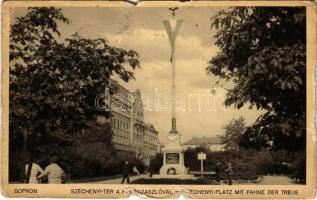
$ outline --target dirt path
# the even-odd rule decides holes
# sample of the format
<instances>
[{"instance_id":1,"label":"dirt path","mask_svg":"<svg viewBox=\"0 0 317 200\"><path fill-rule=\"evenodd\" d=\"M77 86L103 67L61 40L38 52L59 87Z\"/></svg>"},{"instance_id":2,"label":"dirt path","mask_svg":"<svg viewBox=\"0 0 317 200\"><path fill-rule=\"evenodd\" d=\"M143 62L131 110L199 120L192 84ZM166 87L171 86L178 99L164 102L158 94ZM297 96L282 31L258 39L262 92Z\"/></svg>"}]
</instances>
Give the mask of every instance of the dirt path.
<instances>
[{"instance_id":1,"label":"dirt path","mask_svg":"<svg viewBox=\"0 0 317 200\"><path fill-rule=\"evenodd\" d=\"M272 184L273 185L289 185L296 184L293 181L293 180L286 176L263 176L262 179L259 184L266 185Z\"/></svg>"},{"instance_id":2,"label":"dirt path","mask_svg":"<svg viewBox=\"0 0 317 200\"><path fill-rule=\"evenodd\" d=\"M121 177L119 178L106 180L102 181L91 182L89 183L98 184L121 184L122 177L121 179ZM148 175L142 174L143 175L135 176L130 177L130 182L131 182L135 180L140 178L144 178L148 177Z\"/></svg>"}]
</instances>

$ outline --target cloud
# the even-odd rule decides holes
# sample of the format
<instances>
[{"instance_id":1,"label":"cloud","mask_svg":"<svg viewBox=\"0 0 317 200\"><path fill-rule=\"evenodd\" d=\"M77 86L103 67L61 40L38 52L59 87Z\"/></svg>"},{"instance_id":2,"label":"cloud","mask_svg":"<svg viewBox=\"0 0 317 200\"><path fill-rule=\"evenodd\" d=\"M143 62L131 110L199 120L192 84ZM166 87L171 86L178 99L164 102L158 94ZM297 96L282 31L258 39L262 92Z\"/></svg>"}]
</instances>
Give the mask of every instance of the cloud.
<instances>
[{"instance_id":1,"label":"cloud","mask_svg":"<svg viewBox=\"0 0 317 200\"><path fill-rule=\"evenodd\" d=\"M169 61L171 53L171 49L166 32L162 29L163 30L154 30L142 28L138 28L128 34L117 34L105 33L104 37L113 45L119 47L127 49L134 49L139 53L141 62L160 61ZM180 34L177 38L176 45L176 60L183 60L200 59L204 62L208 62L209 59L216 53L218 49L216 46L212 46L208 47L204 46L201 40L198 36L192 35L184 35Z\"/></svg>"},{"instance_id":2,"label":"cloud","mask_svg":"<svg viewBox=\"0 0 317 200\"><path fill-rule=\"evenodd\" d=\"M204 70L203 61L196 59L192 59L191 61L185 60L178 61L177 66L177 75L176 88L178 97L182 100L184 106L177 109L177 126L179 131L182 135L183 141L190 139L194 134L198 136L214 136L223 134L222 127L228 123L234 118L241 116L245 117L248 124L252 123L263 111L249 110L246 106L238 110L233 107L225 108L223 104L225 99L226 90L220 87L216 87L216 97L214 101L208 94L214 82L214 77L207 75ZM154 105L155 101L155 95L169 99L165 102L169 104L171 97L171 64L167 61L157 61L152 62L144 62L141 69L136 71L136 80L124 85L132 91L136 89L140 89L143 97L148 97L150 109L145 111L145 121L154 124L159 133L161 141L165 142L170 126L171 110L168 106L163 110L159 111L155 111ZM157 94L154 93L157 88ZM199 106L201 103L201 109Z\"/></svg>"},{"instance_id":3,"label":"cloud","mask_svg":"<svg viewBox=\"0 0 317 200\"><path fill-rule=\"evenodd\" d=\"M176 59L176 74L177 94L184 99L185 109L181 109L177 111L177 127L182 136L183 141L190 139L193 135L202 136L214 136L223 134L223 126L227 124L234 118L241 116L246 118L247 123L252 123L263 111L249 110L245 106L239 110L232 108L234 107L225 108L223 104L225 99L226 90L218 87L214 107L206 107L207 103L206 97L211 88L218 79L211 75L207 75L206 70L207 62L218 52L218 47L212 45L208 46L204 44L199 36L195 35L185 35L181 33L177 38ZM168 106L165 110L155 112L154 100L156 88L160 95L170 100L171 96L171 81L172 67L169 60L171 52L168 38L164 30L154 30L143 28L136 28L128 33L116 34L104 33L104 35L111 45L127 49L134 49L140 54L141 69L136 69L135 74L136 80L128 83L119 82L125 87L132 91L140 89L142 96L148 98L149 109L144 112L145 121L154 124L159 133L160 140L165 142L171 125L171 110ZM203 101L203 105L202 109L198 109L199 101ZM189 95L193 96L189 105L188 100ZM187 107L191 104L191 110Z\"/></svg>"},{"instance_id":4,"label":"cloud","mask_svg":"<svg viewBox=\"0 0 317 200\"><path fill-rule=\"evenodd\" d=\"M104 38L108 40L111 45L122 48L136 50L140 55L141 69L136 69L135 74L136 80L132 80L126 83L115 77L122 85L131 91L140 89L142 97L149 97L153 107L153 99L157 88L160 95L167 98L171 98L171 65L170 61L171 50L167 35L162 24L162 20L170 17L170 11L166 8L139 8L135 7L127 8L97 8L63 8L63 12L71 21L71 25L59 23L59 30L61 30L63 37L70 37L73 33L77 32L84 37L89 38ZM178 130L182 135L182 141L186 141L193 136L215 136L223 133L222 127L234 118L244 116L249 124L255 120L263 111L248 110L247 105L239 110L232 108L224 109L223 103L225 98L226 90L217 87L217 95L215 101L215 110L206 109L206 105L202 110L198 110L198 105L201 98L205 98L209 90L218 79L211 75L207 75L205 70L207 63L218 52L218 47L214 45L213 33L210 29L210 17L223 8L203 8L183 7L177 11L177 18L185 20L176 42L176 62L177 94L184 99L186 109L177 111L177 126ZM171 110L167 109L159 112L149 111L145 111L145 122L152 123L159 132L159 136L161 141L165 142L171 127ZM25 8L16 8L12 10L11 20L14 22L14 17L23 15L27 12ZM193 96L189 104L189 95ZM191 104L191 111L187 108Z\"/></svg>"}]
</instances>

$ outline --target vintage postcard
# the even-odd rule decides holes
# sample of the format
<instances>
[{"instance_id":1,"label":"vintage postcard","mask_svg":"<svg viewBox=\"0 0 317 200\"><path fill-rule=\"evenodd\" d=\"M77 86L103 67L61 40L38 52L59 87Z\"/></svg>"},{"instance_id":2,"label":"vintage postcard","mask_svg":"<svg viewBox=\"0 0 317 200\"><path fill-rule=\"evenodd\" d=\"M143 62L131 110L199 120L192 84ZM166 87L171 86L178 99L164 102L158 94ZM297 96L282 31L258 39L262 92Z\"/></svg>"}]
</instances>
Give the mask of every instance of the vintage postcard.
<instances>
[{"instance_id":1,"label":"vintage postcard","mask_svg":"<svg viewBox=\"0 0 317 200\"><path fill-rule=\"evenodd\" d=\"M2 5L2 74L1 189L4 196L11 197L123 198L133 195L146 198L176 198L182 195L189 199L249 198L292 199L315 198L315 132L314 71L316 63L316 3L308 1L193 1L189 2L157 1L143 1L136 4L120 1L5 1Z\"/></svg>"}]
</instances>

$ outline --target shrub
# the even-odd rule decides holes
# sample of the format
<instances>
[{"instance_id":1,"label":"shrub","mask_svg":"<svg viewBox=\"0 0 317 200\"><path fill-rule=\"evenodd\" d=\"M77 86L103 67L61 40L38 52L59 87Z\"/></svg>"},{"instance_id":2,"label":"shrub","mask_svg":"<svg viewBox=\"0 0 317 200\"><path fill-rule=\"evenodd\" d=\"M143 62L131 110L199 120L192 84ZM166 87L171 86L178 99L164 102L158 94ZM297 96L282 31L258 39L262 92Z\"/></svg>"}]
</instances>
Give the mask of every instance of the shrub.
<instances>
[{"instance_id":1,"label":"shrub","mask_svg":"<svg viewBox=\"0 0 317 200\"><path fill-rule=\"evenodd\" d=\"M92 144L90 143L88 144L84 144L68 147L63 155L61 155L61 161L65 167L65 171L66 171L70 174L72 178L78 178L102 176L106 175L107 173L106 169L110 164L112 160L112 149L106 148L103 143L96 143Z\"/></svg>"},{"instance_id":2,"label":"shrub","mask_svg":"<svg viewBox=\"0 0 317 200\"><path fill-rule=\"evenodd\" d=\"M204 169L207 171L214 171L217 163L221 163L220 167L223 174L227 163L231 163L233 167L234 178L246 180L251 180L256 178L263 173L261 166L264 163L269 162L273 162L272 156L269 151L265 150L260 151L240 149L239 151L212 152L205 149L204 151L207 153L207 158L204 163ZM200 161L197 160L197 153L203 150L200 148L194 149L190 148L185 151L185 163L186 167L188 167L190 171L200 170ZM225 174L222 175L225 176Z\"/></svg>"},{"instance_id":3,"label":"shrub","mask_svg":"<svg viewBox=\"0 0 317 200\"><path fill-rule=\"evenodd\" d=\"M159 174L160 168L162 167L163 163L163 154L161 153L159 153L155 155L155 157L150 160L149 171L152 174Z\"/></svg>"},{"instance_id":4,"label":"shrub","mask_svg":"<svg viewBox=\"0 0 317 200\"><path fill-rule=\"evenodd\" d=\"M294 153L289 151L283 150L279 150L271 151L264 149L260 150L248 149L241 149L238 151L212 152L205 150L207 153L207 159L204 163L204 169L207 171L214 171L216 163L221 163L221 171L224 172L227 163L231 163L233 167L234 177L241 179L247 180L256 179L259 175L276 174L281 174L290 175L294 178L302 180L306 180L306 156L305 152L300 152ZM200 163L197 159L197 153L203 150L200 148L192 149L194 148L188 148L185 152L185 165L192 171L200 170Z\"/></svg>"},{"instance_id":5,"label":"shrub","mask_svg":"<svg viewBox=\"0 0 317 200\"><path fill-rule=\"evenodd\" d=\"M262 163L261 170L262 174L289 174L291 173L293 169L285 164L272 162Z\"/></svg>"},{"instance_id":6,"label":"shrub","mask_svg":"<svg viewBox=\"0 0 317 200\"><path fill-rule=\"evenodd\" d=\"M305 152L301 152L296 154L295 155L295 159L293 163L292 164L293 168L294 168L291 175L292 178L299 179L303 181L303 183L306 183L306 154Z\"/></svg>"},{"instance_id":7,"label":"shrub","mask_svg":"<svg viewBox=\"0 0 317 200\"><path fill-rule=\"evenodd\" d=\"M69 163L65 165L68 165L67 169L70 174L72 178L83 178L103 176L111 176L121 174L123 169L124 163L125 161L129 161L131 166L136 166L140 172L144 171L145 166L143 162L135 157L135 155L131 152L119 151L104 145L104 143L90 143L84 145L74 146L69 148L67 153L64 156L63 161Z\"/></svg>"},{"instance_id":8,"label":"shrub","mask_svg":"<svg viewBox=\"0 0 317 200\"><path fill-rule=\"evenodd\" d=\"M258 174L256 169L256 165L248 163L234 162L236 163L232 163L232 164L234 171L234 179L251 180L257 179L258 178Z\"/></svg>"},{"instance_id":9,"label":"shrub","mask_svg":"<svg viewBox=\"0 0 317 200\"><path fill-rule=\"evenodd\" d=\"M184 153L184 163L186 167L193 171L201 170L200 169L200 162L197 158L198 153L202 152L207 153L208 153L208 150L204 147L199 147L195 148L188 148ZM211 164L212 163L207 163L210 159L206 158L208 159L203 163L205 163L204 165L205 169L208 170L208 168ZM208 155L207 156L208 158Z\"/></svg>"},{"instance_id":10,"label":"shrub","mask_svg":"<svg viewBox=\"0 0 317 200\"><path fill-rule=\"evenodd\" d=\"M15 151L12 151L10 152L9 153L10 158L9 163L9 181L12 182L19 182L23 180L24 176L24 170L23 165L24 167L23 158L23 153Z\"/></svg>"}]
</instances>

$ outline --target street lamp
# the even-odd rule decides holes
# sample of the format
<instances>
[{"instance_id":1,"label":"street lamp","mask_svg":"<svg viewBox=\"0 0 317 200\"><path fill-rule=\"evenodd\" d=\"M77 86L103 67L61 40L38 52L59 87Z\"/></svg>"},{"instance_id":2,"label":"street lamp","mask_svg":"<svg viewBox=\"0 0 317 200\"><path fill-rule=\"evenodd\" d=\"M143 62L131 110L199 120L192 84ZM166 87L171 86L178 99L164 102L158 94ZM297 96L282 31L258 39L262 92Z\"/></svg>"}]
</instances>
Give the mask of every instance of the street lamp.
<instances>
[{"instance_id":1,"label":"street lamp","mask_svg":"<svg viewBox=\"0 0 317 200\"><path fill-rule=\"evenodd\" d=\"M101 126L106 124L106 120L107 121L105 116L101 115L97 115L97 124Z\"/></svg>"},{"instance_id":2,"label":"street lamp","mask_svg":"<svg viewBox=\"0 0 317 200\"><path fill-rule=\"evenodd\" d=\"M96 121L98 125L102 126L106 124L111 122L110 118L111 114L111 112L107 110L105 111L101 111L97 113Z\"/></svg>"}]
</instances>

